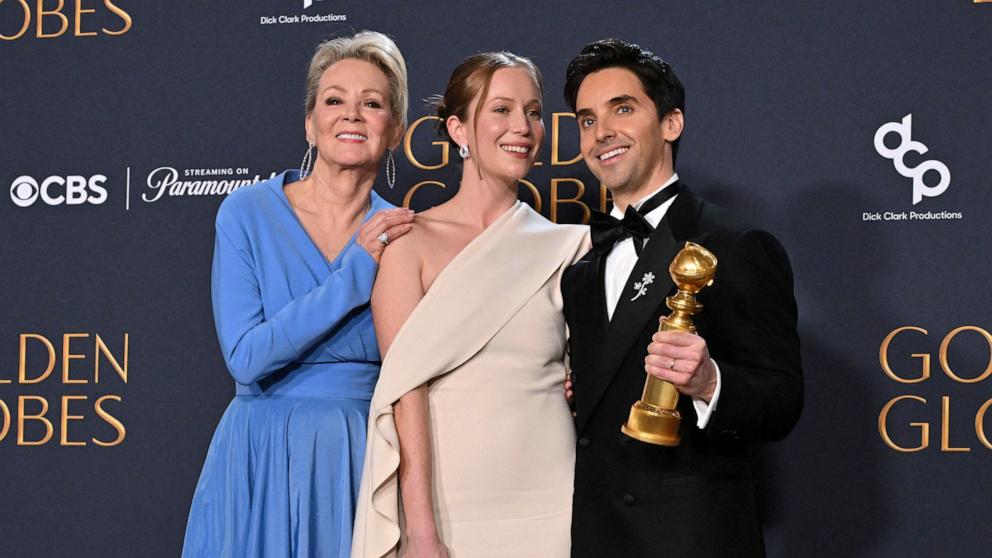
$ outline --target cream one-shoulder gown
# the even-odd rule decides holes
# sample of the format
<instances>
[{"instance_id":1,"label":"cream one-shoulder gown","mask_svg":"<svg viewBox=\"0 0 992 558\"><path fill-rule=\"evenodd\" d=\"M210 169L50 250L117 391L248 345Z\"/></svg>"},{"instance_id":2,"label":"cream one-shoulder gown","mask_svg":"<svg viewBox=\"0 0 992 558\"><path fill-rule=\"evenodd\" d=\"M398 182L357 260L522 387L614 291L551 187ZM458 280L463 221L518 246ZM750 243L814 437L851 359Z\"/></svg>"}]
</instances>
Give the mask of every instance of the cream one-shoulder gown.
<instances>
[{"instance_id":1,"label":"cream one-shoulder gown","mask_svg":"<svg viewBox=\"0 0 992 558\"><path fill-rule=\"evenodd\" d=\"M553 225L527 206L518 202L465 248L444 269L399 332L384 361L372 405L367 452L355 528L352 556L371 557L403 555L397 467L400 459L391 405L409 390L428 382L433 456L433 487L436 518L440 536L454 558L509 557L565 558L569 556L575 437L573 422L563 394L565 329L559 284L562 272L588 248L586 227Z\"/></svg>"}]
</instances>

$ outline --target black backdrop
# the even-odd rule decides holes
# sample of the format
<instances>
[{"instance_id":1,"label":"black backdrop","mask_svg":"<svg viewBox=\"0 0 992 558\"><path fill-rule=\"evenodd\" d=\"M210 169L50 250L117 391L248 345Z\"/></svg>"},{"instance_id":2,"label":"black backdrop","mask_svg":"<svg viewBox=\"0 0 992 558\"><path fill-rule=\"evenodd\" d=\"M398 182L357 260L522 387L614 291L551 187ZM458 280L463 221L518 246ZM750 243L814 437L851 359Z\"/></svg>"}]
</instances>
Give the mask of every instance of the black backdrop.
<instances>
[{"instance_id":1,"label":"black backdrop","mask_svg":"<svg viewBox=\"0 0 992 558\"><path fill-rule=\"evenodd\" d=\"M0 556L177 556L188 507L211 433L233 391L217 348L208 299L214 213L223 196L168 181L253 180L298 165L304 151L302 95L306 63L320 39L367 28L391 34L408 57L412 123L427 113L418 100L440 90L457 61L478 50L507 49L533 58L546 73L548 143L531 178L544 214L564 223L582 219L582 205L565 201L584 189L583 203L598 208L602 189L581 163L552 165L553 119L559 123L557 163L576 156L576 128L560 96L565 62L587 41L612 35L641 43L671 61L688 89L686 127L677 171L696 190L761 222L785 243L795 266L807 380L807 410L790 438L759 451L767 542L770 556L984 556L989 550L991 420L981 410L992 395L989 259L992 102L992 5L967 0L886 2L686 2L604 3L444 2L416 3L284 0L194 3L81 0L0 1L0 184L10 187L0 206ZM377 190L396 204L418 183L411 205L422 210L457 188L454 168L424 169L444 161L426 121L412 130L393 192L381 184ZM903 174L875 148L876 130L912 114L908 137L930 150L901 154ZM914 174L938 164L945 164L950 181L943 193L914 202ZM933 169L922 179L932 187L943 177ZM898 134L888 134L886 148L898 147ZM520 198L537 204L529 187Z\"/></svg>"}]
</instances>

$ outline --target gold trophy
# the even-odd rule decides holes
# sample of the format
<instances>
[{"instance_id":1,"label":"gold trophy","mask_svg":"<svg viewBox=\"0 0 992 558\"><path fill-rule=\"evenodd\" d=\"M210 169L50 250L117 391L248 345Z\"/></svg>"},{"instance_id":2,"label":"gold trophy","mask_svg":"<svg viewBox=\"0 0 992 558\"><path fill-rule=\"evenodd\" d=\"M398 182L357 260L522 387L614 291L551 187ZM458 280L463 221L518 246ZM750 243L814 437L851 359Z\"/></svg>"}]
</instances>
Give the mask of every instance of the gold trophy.
<instances>
[{"instance_id":1,"label":"gold trophy","mask_svg":"<svg viewBox=\"0 0 992 558\"><path fill-rule=\"evenodd\" d=\"M666 298L666 304L672 312L660 325L659 331L684 331L694 333L695 327L691 318L704 307L695 300L695 294L705 287L711 285L717 266L717 257L701 246L688 241L669 265L669 272L678 290L678 294ZM648 375L645 384L641 399L633 404L627 421L620 430L628 436L647 443L666 446L676 446L681 442L678 433L681 417L677 407L679 393L672 383Z\"/></svg>"}]
</instances>

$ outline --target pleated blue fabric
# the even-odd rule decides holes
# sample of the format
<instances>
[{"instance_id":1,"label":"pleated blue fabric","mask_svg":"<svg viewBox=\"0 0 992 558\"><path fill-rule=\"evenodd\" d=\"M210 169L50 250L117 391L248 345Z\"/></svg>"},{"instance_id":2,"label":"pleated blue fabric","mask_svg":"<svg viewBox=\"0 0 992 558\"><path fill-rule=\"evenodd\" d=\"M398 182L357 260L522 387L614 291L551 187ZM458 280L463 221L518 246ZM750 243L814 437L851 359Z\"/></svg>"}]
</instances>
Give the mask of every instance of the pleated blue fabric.
<instances>
[{"instance_id":1,"label":"pleated blue fabric","mask_svg":"<svg viewBox=\"0 0 992 558\"><path fill-rule=\"evenodd\" d=\"M194 498L185 541L184 556L210 557L335 557L349 555L354 508L360 484L368 414L368 401L311 397L277 396L238 396L232 401L220 422L209 450Z\"/></svg>"},{"instance_id":2,"label":"pleated blue fabric","mask_svg":"<svg viewBox=\"0 0 992 558\"><path fill-rule=\"evenodd\" d=\"M192 501L183 548L183 558L313 557L326 558L349 556L354 515L364 456L369 405L381 361L372 325L369 301L377 264L352 238L334 261L328 261L310 239L285 196L284 185L299 178L292 170L271 179L233 192L218 211L212 285L213 307L218 336L228 369L236 382L236 394L216 428ZM369 216L392 206L373 193Z\"/></svg>"}]
</instances>

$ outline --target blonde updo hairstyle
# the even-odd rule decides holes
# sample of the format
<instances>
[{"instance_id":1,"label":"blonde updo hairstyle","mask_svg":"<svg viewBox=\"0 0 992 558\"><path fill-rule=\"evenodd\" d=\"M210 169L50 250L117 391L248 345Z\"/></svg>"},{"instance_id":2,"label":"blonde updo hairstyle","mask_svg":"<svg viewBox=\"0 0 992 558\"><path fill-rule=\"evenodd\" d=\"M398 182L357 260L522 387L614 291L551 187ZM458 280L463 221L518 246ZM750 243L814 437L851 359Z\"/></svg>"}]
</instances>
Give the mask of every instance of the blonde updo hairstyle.
<instances>
[{"instance_id":1,"label":"blonde updo hairstyle","mask_svg":"<svg viewBox=\"0 0 992 558\"><path fill-rule=\"evenodd\" d=\"M310 62L306 83L305 109L308 116L313 112L316 102L318 84L324 72L335 63L347 59L356 59L366 61L374 65L386 76L389 87L389 104L391 114L401 129L406 129L409 97L407 69L404 58L394 41L382 33L366 30L349 37L342 37L329 40L320 44Z\"/></svg>"}]
</instances>

